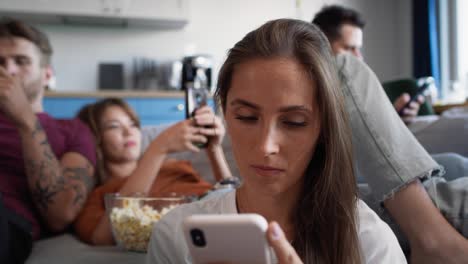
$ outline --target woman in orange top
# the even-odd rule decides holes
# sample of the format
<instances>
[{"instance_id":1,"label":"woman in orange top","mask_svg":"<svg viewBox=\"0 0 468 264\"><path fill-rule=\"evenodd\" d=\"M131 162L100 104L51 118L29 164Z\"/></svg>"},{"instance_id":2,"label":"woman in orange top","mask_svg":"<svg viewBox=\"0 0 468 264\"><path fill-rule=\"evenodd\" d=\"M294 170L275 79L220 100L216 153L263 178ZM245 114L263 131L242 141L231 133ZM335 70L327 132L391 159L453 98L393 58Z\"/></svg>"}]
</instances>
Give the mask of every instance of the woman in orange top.
<instances>
[{"instance_id":1,"label":"woman in orange top","mask_svg":"<svg viewBox=\"0 0 468 264\"><path fill-rule=\"evenodd\" d=\"M98 178L102 185L96 188L88 199L82 211L75 222L75 230L80 239L88 243L98 245L107 245L114 244L109 219L105 212L104 197L106 193L119 193L122 197L138 193L153 196L159 196L173 192L181 194L193 194L200 195L205 193L212 188L211 184L203 180L194 170L189 162L183 161L167 160L167 154L183 151L199 152L200 150L194 143L207 143L206 151L210 160L215 178L219 181L231 177L231 173L225 160L221 144L225 131L220 119L214 115L213 111L207 106L198 109L192 119L181 121L163 131L153 140L140 158L141 144L141 133L139 119L129 105L119 98L109 98L84 107L78 115L80 119L90 126L96 139L98 163L97 168Z\"/></svg>"}]
</instances>

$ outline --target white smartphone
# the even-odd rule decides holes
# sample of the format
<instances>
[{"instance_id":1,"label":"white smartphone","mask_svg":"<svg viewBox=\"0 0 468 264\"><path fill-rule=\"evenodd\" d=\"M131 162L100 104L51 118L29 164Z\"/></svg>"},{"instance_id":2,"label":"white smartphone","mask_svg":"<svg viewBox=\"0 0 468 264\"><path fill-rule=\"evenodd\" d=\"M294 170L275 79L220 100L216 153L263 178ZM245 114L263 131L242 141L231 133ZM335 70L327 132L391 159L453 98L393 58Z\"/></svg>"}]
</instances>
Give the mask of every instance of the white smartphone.
<instances>
[{"instance_id":1,"label":"white smartphone","mask_svg":"<svg viewBox=\"0 0 468 264\"><path fill-rule=\"evenodd\" d=\"M245 264L243 263L271 264L271 252L266 237L266 231L268 224L265 218L257 214L227 214L223 215L194 215L190 216L183 221L183 225L185 240L188 246L194 264L218 263Z\"/></svg>"}]
</instances>

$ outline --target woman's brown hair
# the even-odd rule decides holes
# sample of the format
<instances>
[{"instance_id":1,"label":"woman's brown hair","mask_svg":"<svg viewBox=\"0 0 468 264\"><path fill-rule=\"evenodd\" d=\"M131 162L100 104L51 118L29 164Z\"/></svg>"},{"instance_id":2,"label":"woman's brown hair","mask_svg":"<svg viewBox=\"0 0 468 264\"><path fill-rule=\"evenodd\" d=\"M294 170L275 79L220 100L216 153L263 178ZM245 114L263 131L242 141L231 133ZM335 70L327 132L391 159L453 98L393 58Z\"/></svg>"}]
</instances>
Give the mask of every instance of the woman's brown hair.
<instances>
[{"instance_id":1,"label":"woman's brown hair","mask_svg":"<svg viewBox=\"0 0 468 264\"><path fill-rule=\"evenodd\" d=\"M97 176L99 183L103 183L106 179L106 176L104 168L105 157L103 156L102 147L102 134L103 132L101 126L100 126L104 112L111 106L116 106L121 108L128 115L138 128L140 128L140 121L137 115L131 107L123 100L119 98L108 98L86 105L82 108L81 108L77 116L80 120L84 122L91 130L95 138L96 145L97 161Z\"/></svg>"},{"instance_id":2,"label":"woman's brown hair","mask_svg":"<svg viewBox=\"0 0 468 264\"><path fill-rule=\"evenodd\" d=\"M255 59L291 58L300 63L308 73L310 77L316 84L315 92L320 113L321 129L315 152L304 176L304 183L293 218L295 230L293 246L305 263L331 263L335 264L354 263L361 263L361 257L357 231L357 191L354 172L351 139L351 133L344 108L344 100L340 86L340 82L334 60L328 40L317 27L307 22L290 19L281 19L268 22L259 28L249 33L229 51L228 56L219 73L216 95L218 102L225 112L227 95L229 91L232 77L237 65Z\"/></svg>"}]
</instances>

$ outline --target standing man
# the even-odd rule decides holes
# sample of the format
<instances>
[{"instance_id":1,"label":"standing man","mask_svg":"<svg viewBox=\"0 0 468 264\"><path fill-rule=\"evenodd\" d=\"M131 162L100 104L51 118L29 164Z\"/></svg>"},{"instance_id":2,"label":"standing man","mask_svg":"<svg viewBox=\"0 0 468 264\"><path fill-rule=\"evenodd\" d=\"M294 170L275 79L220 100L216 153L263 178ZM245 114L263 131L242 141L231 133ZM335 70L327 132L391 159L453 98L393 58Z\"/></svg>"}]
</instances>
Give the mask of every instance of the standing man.
<instances>
[{"instance_id":1,"label":"standing man","mask_svg":"<svg viewBox=\"0 0 468 264\"><path fill-rule=\"evenodd\" d=\"M5 263L23 263L30 253L32 242L51 233L61 232L74 220L94 185L94 168L96 160L93 137L88 128L78 120L56 120L44 112L42 103L44 91L52 75L52 70L50 64L52 49L47 37L37 29L22 22L14 20L0 21L0 234L0 262Z\"/></svg>"},{"instance_id":2,"label":"standing man","mask_svg":"<svg viewBox=\"0 0 468 264\"><path fill-rule=\"evenodd\" d=\"M330 5L322 8L315 16L312 22L318 26L325 34L329 40L333 51L336 54L344 53L348 52L361 59L363 58L361 51L363 43L363 29L365 25L365 21L359 13L351 9L336 5ZM411 100L410 94L404 93L396 99L393 103L394 108L399 112L403 109L402 114L402 119L406 122L410 122L417 114L421 105L424 101L424 96L419 96L417 101L411 103L408 107L404 108L404 106Z\"/></svg>"}]
</instances>

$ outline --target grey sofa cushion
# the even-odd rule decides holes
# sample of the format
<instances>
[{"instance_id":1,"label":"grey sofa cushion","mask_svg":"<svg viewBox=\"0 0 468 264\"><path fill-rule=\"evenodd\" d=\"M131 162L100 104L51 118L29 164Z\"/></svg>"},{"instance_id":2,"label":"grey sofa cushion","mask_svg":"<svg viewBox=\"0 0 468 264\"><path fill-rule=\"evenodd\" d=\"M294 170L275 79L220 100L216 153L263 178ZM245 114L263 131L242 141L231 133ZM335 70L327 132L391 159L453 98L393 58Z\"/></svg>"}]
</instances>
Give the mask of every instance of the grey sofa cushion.
<instances>
[{"instance_id":1,"label":"grey sofa cushion","mask_svg":"<svg viewBox=\"0 0 468 264\"><path fill-rule=\"evenodd\" d=\"M144 263L145 261L146 254L126 251L115 246L90 246L77 240L75 237L69 234L65 234L63 235L39 241L34 244L32 254L26 262L26 264L83 264L99 264L110 263L114 264L135 263Z\"/></svg>"},{"instance_id":2,"label":"grey sofa cushion","mask_svg":"<svg viewBox=\"0 0 468 264\"><path fill-rule=\"evenodd\" d=\"M420 123L411 124L409 127L410 129L421 144L431 154L450 152L457 153L468 158L468 114L460 114L458 115L445 115L431 122L427 122L422 125Z\"/></svg>"}]
</instances>

